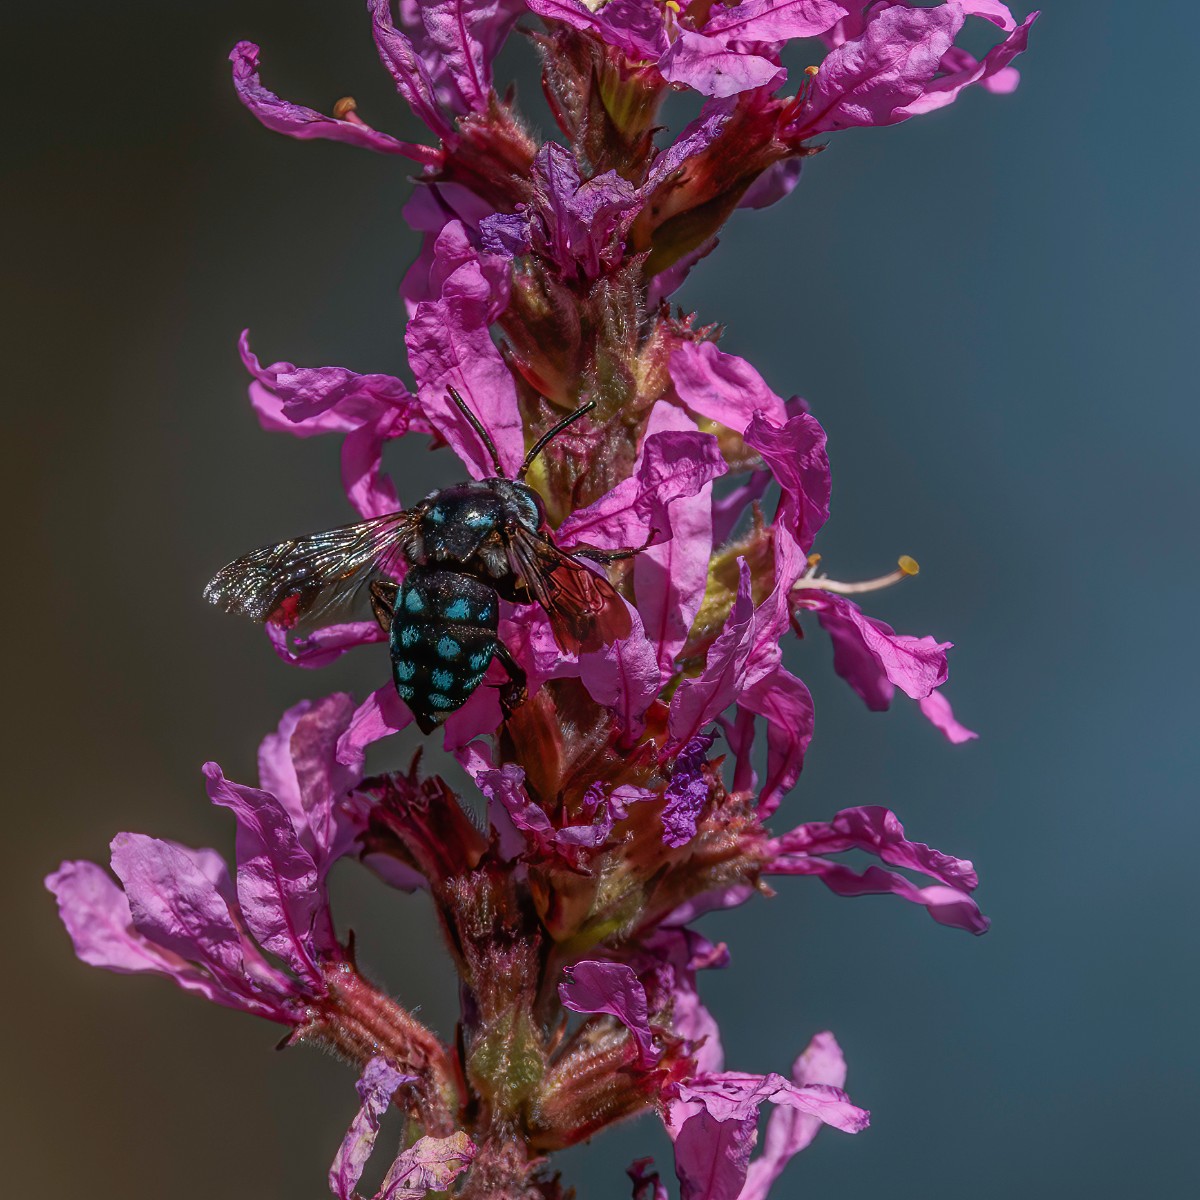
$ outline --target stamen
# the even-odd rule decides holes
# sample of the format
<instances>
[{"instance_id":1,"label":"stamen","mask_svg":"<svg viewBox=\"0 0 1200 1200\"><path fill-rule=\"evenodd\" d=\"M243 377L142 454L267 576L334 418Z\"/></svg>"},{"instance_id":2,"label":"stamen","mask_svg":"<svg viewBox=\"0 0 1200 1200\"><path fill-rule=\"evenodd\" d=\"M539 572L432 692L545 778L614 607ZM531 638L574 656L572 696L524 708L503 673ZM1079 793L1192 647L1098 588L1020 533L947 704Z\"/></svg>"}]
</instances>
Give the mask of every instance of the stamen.
<instances>
[{"instance_id":1,"label":"stamen","mask_svg":"<svg viewBox=\"0 0 1200 1200\"><path fill-rule=\"evenodd\" d=\"M337 119L361 125L365 123L357 115L357 103L353 96L346 96L339 99L333 106L332 115Z\"/></svg>"},{"instance_id":2,"label":"stamen","mask_svg":"<svg viewBox=\"0 0 1200 1200\"><path fill-rule=\"evenodd\" d=\"M881 590L919 573L919 565L916 560L906 555L899 557L897 569L875 579L852 582L841 582L816 574L821 557L818 553L808 556L808 570L793 586L793 592L809 589L824 590L845 595Z\"/></svg>"}]
</instances>

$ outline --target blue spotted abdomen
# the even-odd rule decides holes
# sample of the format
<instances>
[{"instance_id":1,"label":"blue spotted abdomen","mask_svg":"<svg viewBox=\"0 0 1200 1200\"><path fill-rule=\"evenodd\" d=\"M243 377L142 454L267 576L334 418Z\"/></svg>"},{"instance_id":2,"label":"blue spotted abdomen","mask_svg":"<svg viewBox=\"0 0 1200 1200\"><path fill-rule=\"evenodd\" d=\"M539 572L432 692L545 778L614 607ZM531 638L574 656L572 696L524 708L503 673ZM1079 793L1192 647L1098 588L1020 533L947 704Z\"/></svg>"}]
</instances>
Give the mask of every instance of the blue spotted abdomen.
<instances>
[{"instance_id":1,"label":"blue spotted abdomen","mask_svg":"<svg viewBox=\"0 0 1200 1200\"><path fill-rule=\"evenodd\" d=\"M483 679L496 649L499 612L497 591L469 575L441 568L412 566L398 594L389 640L396 691L411 709L422 732L430 733L448 714L462 706Z\"/></svg>"}]
</instances>

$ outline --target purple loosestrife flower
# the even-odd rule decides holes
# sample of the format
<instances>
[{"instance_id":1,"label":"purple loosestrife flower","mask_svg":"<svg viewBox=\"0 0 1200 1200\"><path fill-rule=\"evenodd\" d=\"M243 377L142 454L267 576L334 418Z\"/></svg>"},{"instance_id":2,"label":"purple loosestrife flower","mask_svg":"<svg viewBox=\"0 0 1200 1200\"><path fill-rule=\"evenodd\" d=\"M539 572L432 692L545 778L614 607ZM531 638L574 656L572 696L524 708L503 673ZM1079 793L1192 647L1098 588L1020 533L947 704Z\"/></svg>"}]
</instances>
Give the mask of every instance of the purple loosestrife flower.
<instances>
[{"instance_id":1,"label":"purple loosestrife flower","mask_svg":"<svg viewBox=\"0 0 1200 1200\"><path fill-rule=\"evenodd\" d=\"M383 65L428 133L429 145L402 142L367 125L347 97L328 116L275 97L258 78L258 48L243 42L232 53L238 97L269 128L299 138L329 138L410 159L421 169L404 215L423 243L402 284L413 391L389 375L261 361L241 337L253 408L266 430L340 437L342 479L350 510L376 530L419 502L383 472L385 448L400 437L451 450L462 466L445 483L521 477L537 494L542 551L606 576L622 631L608 639L559 635L572 619L553 566L510 555L514 530L481 524L479 547L441 556L411 537L369 562L376 618L351 603L309 612L289 576L266 624L271 646L288 663L316 670L353 649L379 665L381 684L360 701L339 694L291 708L261 746L257 789L205 767L210 798L236 819L235 870L215 853L129 833L113 840L112 876L91 862L67 862L47 880L80 958L118 972L165 975L184 989L286 1026L286 1044L323 1044L357 1065L359 1106L329 1171L333 1196L354 1200L389 1108L405 1114L404 1136L374 1200L452 1193L468 1200L564 1200L551 1156L623 1119L653 1112L671 1136L679 1197L760 1200L823 1125L855 1134L869 1118L843 1091L848 1068L831 1032L817 1033L786 1075L730 1070L699 980L732 957L693 926L707 913L767 898L771 878L813 875L838 895L890 894L924 908L937 923L984 933L973 864L911 839L891 810L873 803L769 827L797 784L817 721L802 646L789 636L814 618L833 643L834 668L874 711L902 690L953 743L973 739L942 695L950 643L899 634L851 600L916 574L911 558L880 580L840 581L823 573L832 491L826 432L802 399L777 395L751 364L718 348L720 328L668 307L665 298L709 251L734 207L763 208L791 191L815 137L855 125L889 125L951 103L966 86L1010 92L1030 27L993 0L841 5L822 0L750 0L740 5L611 0L441 0L431 5L368 0L369 19ZM393 613L381 599L432 565L496 596L498 661L441 727L442 744L466 770L466 796L413 765L364 778L366 751L414 719L387 676ZM460 982L461 1014L454 1037L440 1038L361 975L330 911L327 876L339 861L358 861L396 889L427 891ZM521 15L536 15L545 89L565 143L538 141L491 82L495 57ZM653 141L666 88L691 88L707 97L698 118L660 148ZM666 1200L674 1189L642 1158L628 1169L635 1200ZM780 52L804 37L819 59L789 96ZM1002 35L980 60L954 44L969 16ZM315 564L335 586L360 576ZM854 851L878 861L859 868L841 857Z\"/></svg>"}]
</instances>

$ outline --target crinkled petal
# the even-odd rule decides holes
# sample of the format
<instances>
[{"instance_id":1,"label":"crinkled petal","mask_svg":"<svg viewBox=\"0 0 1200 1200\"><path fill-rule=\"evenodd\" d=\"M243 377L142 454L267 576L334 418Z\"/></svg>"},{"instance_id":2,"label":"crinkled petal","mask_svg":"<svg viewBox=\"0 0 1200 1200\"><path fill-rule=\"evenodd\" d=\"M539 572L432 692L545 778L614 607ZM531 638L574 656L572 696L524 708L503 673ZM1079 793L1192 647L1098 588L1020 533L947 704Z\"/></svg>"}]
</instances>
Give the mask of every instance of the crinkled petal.
<instances>
[{"instance_id":1,"label":"crinkled petal","mask_svg":"<svg viewBox=\"0 0 1200 1200\"><path fill-rule=\"evenodd\" d=\"M774 1109L767 1123L762 1152L750 1165L746 1182L737 1200L768 1200L769 1191L789 1161L813 1141L822 1124L818 1118L787 1106L779 1106ZM844 1087L847 1071L841 1049L831 1033L825 1032L816 1035L792 1066L792 1082L801 1087L811 1084L821 1084L840 1089Z\"/></svg>"},{"instance_id":2,"label":"crinkled petal","mask_svg":"<svg viewBox=\"0 0 1200 1200\"><path fill-rule=\"evenodd\" d=\"M814 731L814 707L810 692L804 682L779 666L744 690L738 698L739 708L764 718L768 725L768 750L767 777L757 805L760 818L766 820L777 808L782 798L797 781Z\"/></svg>"},{"instance_id":3,"label":"crinkled petal","mask_svg":"<svg viewBox=\"0 0 1200 1200\"><path fill-rule=\"evenodd\" d=\"M771 426L783 426L789 420L784 401L770 389L756 370L744 359L720 351L714 342L684 343L671 355L668 368L677 393L684 404L694 412L740 433L744 432L755 415L761 413Z\"/></svg>"},{"instance_id":4,"label":"crinkled petal","mask_svg":"<svg viewBox=\"0 0 1200 1200\"><path fill-rule=\"evenodd\" d=\"M739 1072L726 1072L698 1077L679 1084L679 1096L684 1103L699 1103L717 1121L737 1121L755 1117L763 1102L785 1106L845 1132L858 1133L869 1125L869 1113L851 1103L842 1090L825 1084L812 1083L801 1086L774 1073L763 1076Z\"/></svg>"},{"instance_id":5,"label":"crinkled petal","mask_svg":"<svg viewBox=\"0 0 1200 1200\"><path fill-rule=\"evenodd\" d=\"M450 122L439 106L433 81L425 64L417 54L409 37L397 29L392 19L390 0L367 0L368 10L371 16L375 41L381 61L392 76L397 90L408 103L417 117L439 138L449 138L453 130Z\"/></svg>"},{"instance_id":6,"label":"crinkled petal","mask_svg":"<svg viewBox=\"0 0 1200 1200\"><path fill-rule=\"evenodd\" d=\"M386 641L388 636L375 621L357 621L328 626L303 637L293 637L288 630L272 623L266 624L265 629L275 651L285 662L307 669L319 669L338 659L349 650L361 646Z\"/></svg>"},{"instance_id":7,"label":"crinkled petal","mask_svg":"<svg viewBox=\"0 0 1200 1200\"><path fill-rule=\"evenodd\" d=\"M233 66L234 85L240 100L263 125L276 132L300 139L322 139L342 142L382 153L397 154L425 164L440 162L441 154L437 148L404 142L373 129L357 118L343 119L326 116L306 107L283 100L262 85L258 74L259 46L244 40L238 43L229 56Z\"/></svg>"},{"instance_id":8,"label":"crinkled petal","mask_svg":"<svg viewBox=\"0 0 1200 1200\"><path fill-rule=\"evenodd\" d=\"M940 692L936 691L918 701L922 714L954 744L960 744L977 738L978 734L964 726L955 717L948 701Z\"/></svg>"},{"instance_id":9,"label":"crinkled petal","mask_svg":"<svg viewBox=\"0 0 1200 1200\"><path fill-rule=\"evenodd\" d=\"M358 773L362 772L366 747L407 727L413 721L413 714L398 696L393 685L389 683L373 692L356 710L346 730L338 740L336 753L337 761Z\"/></svg>"},{"instance_id":10,"label":"crinkled petal","mask_svg":"<svg viewBox=\"0 0 1200 1200\"><path fill-rule=\"evenodd\" d=\"M876 11L860 35L833 49L821 64L814 79L808 103L801 118L802 138L854 126L885 126L905 120L912 114L906 109L924 93L936 76L941 62L963 24L964 16L961 5L951 2L931 8L911 8L897 4Z\"/></svg>"},{"instance_id":11,"label":"crinkled petal","mask_svg":"<svg viewBox=\"0 0 1200 1200\"><path fill-rule=\"evenodd\" d=\"M445 1138L426 1136L421 1138L411 1147L400 1154L391 1167L375 1200L422 1200L431 1193L443 1193L472 1162L477 1151L475 1146L465 1132L459 1131Z\"/></svg>"},{"instance_id":12,"label":"crinkled petal","mask_svg":"<svg viewBox=\"0 0 1200 1200\"><path fill-rule=\"evenodd\" d=\"M514 22L526 7L518 0L425 0L418 6L425 36L419 43L420 56L428 68L439 97L455 114L482 113L487 109L492 85L491 64Z\"/></svg>"},{"instance_id":13,"label":"crinkled petal","mask_svg":"<svg viewBox=\"0 0 1200 1200\"><path fill-rule=\"evenodd\" d=\"M524 457L523 429L517 405L515 383L489 333L493 290L477 256L460 264L444 280L438 300L420 302L404 335L424 412L477 479L496 477L496 465L465 417L451 401L447 389L454 387L488 432L497 450L502 474L514 476ZM461 227L454 223L438 239L438 252L457 253Z\"/></svg>"},{"instance_id":14,"label":"crinkled petal","mask_svg":"<svg viewBox=\"0 0 1200 1200\"><path fill-rule=\"evenodd\" d=\"M684 1120L674 1142L676 1176L680 1183L681 1200L736 1200L746 1177L751 1152L757 1137L757 1115L740 1119L718 1120L702 1109Z\"/></svg>"},{"instance_id":15,"label":"crinkled petal","mask_svg":"<svg viewBox=\"0 0 1200 1200\"><path fill-rule=\"evenodd\" d=\"M807 552L829 516L831 489L831 476L824 431L815 418L806 413L797 415L778 426L758 412L752 415L743 435L746 445L759 453L781 487L783 495L779 514L803 552Z\"/></svg>"},{"instance_id":16,"label":"crinkled petal","mask_svg":"<svg viewBox=\"0 0 1200 1200\"><path fill-rule=\"evenodd\" d=\"M789 196L798 184L801 177L804 161L803 157L793 157L777 162L760 174L743 195L737 207L757 210L766 208Z\"/></svg>"},{"instance_id":17,"label":"crinkled petal","mask_svg":"<svg viewBox=\"0 0 1200 1200\"><path fill-rule=\"evenodd\" d=\"M670 527L665 508L675 500L695 494L727 469L715 437L709 434L663 431L646 436L635 473L591 505L571 513L559 528L556 540L564 547L582 542L604 549L641 546L652 532L657 533L653 541L659 541Z\"/></svg>"},{"instance_id":18,"label":"crinkled petal","mask_svg":"<svg viewBox=\"0 0 1200 1200\"><path fill-rule=\"evenodd\" d=\"M234 978L241 976L243 965L242 939L228 906L204 871L181 847L136 833L121 833L112 840L112 867L124 886L135 928L145 937L172 952Z\"/></svg>"},{"instance_id":19,"label":"crinkled petal","mask_svg":"<svg viewBox=\"0 0 1200 1200\"><path fill-rule=\"evenodd\" d=\"M687 743L699 733L704 726L717 717L736 699L744 678L745 666L751 651L755 623L750 570L744 559L739 559L740 582L734 605L725 627L709 649L704 669L699 677L682 680L671 701L668 722L670 735L676 742Z\"/></svg>"},{"instance_id":20,"label":"crinkled petal","mask_svg":"<svg viewBox=\"0 0 1200 1200\"><path fill-rule=\"evenodd\" d=\"M714 7L703 29L708 36L720 35L725 41L778 43L800 38L814 37L829 31L848 11L833 0L747 0L741 4L727 8Z\"/></svg>"},{"instance_id":21,"label":"crinkled petal","mask_svg":"<svg viewBox=\"0 0 1200 1200\"><path fill-rule=\"evenodd\" d=\"M945 682L947 675L946 652L953 643L938 643L934 638L899 635L886 623L866 615L846 597L813 587L797 593L796 605L814 610L822 627L829 633L834 647L834 669L862 698L871 710L880 711L888 709L895 686L914 699L924 699Z\"/></svg>"},{"instance_id":22,"label":"crinkled petal","mask_svg":"<svg viewBox=\"0 0 1200 1200\"><path fill-rule=\"evenodd\" d=\"M362 1103L338 1150L329 1172L329 1189L338 1200L357 1200L356 1187L376 1142L382 1116L390 1107L394 1093L403 1085L415 1081L416 1077L402 1073L384 1058L376 1057L369 1061L356 1085Z\"/></svg>"},{"instance_id":23,"label":"crinkled petal","mask_svg":"<svg viewBox=\"0 0 1200 1200\"><path fill-rule=\"evenodd\" d=\"M660 185L669 184L676 173L691 159L699 155L715 142L723 131L735 109L736 102L728 98L709 98L698 116L684 128L679 137L654 158L642 193L647 199Z\"/></svg>"},{"instance_id":24,"label":"crinkled petal","mask_svg":"<svg viewBox=\"0 0 1200 1200\"><path fill-rule=\"evenodd\" d=\"M594 652L582 654L579 659L579 675L585 687L596 702L613 710L626 739L630 743L636 740L645 728L644 714L657 696L661 681L659 663L654 644L647 638L640 615L632 611L630 634Z\"/></svg>"},{"instance_id":25,"label":"crinkled petal","mask_svg":"<svg viewBox=\"0 0 1200 1200\"><path fill-rule=\"evenodd\" d=\"M302 847L284 806L271 793L228 782L217 763L209 762L203 767L209 794L214 803L232 810L237 820L237 891L240 910L247 926L262 947L285 962L296 974L315 982L321 978L313 954L337 950L323 890L312 856Z\"/></svg>"},{"instance_id":26,"label":"crinkled petal","mask_svg":"<svg viewBox=\"0 0 1200 1200\"><path fill-rule=\"evenodd\" d=\"M770 844L776 855L764 868L767 873L816 875L837 894L848 896L890 893L925 907L937 922L981 934L990 925L968 893L978 885L978 878L971 861L959 859L908 839L899 820L888 809L878 806L866 806L842 811L830 822L811 822L790 831ZM938 885L920 888L901 875L871 865L860 874L845 865L820 857L849 850L868 851L891 865L917 871L938 881Z\"/></svg>"},{"instance_id":27,"label":"crinkled petal","mask_svg":"<svg viewBox=\"0 0 1200 1200\"><path fill-rule=\"evenodd\" d=\"M924 114L954 103L962 89L977 83L987 86L989 80L1002 79L1000 87L987 90L1006 92L1014 90L1019 80L1019 75L1009 64L1027 48L1029 30L1040 14L1034 12L979 61L964 52L960 58L962 65L959 70L946 70L953 56L953 49L943 58L942 67L945 73L931 83L922 94L904 107L903 112L909 116Z\"/></svg>"},{"instance_id":28,"label":"crinkled petal","mask_svg":"<svg viewBox=\"0 0 1200 1200\"><path fill-rule=\"evenodd\" d=\"M669 1195L657 1172L649 1171L653 1163L653 1158L643 1158L634 1161L626 1171L633 1183L632 1200L669 1200Z\"/></svg>"},{"instance_id":29,"label":"crinkled petal","mask_svg":"<svg viewBox=\"0 0 1200 1200\"><path fill-rule=\"evenodd\" d=\"M786 81L786 71L770 59L760 55L730 48L726 41L683 29L659 62L659 71L668 82L689 86L702 94L718 98L730 97L760 87L774 90Z\"/></svg>"},{"instance_id":30,"label":"crinkled petal","mask_svg":"<svg viewBox=\"0 0 1200 1200\"><path fill-rule=\"evenodd\" d=\"M701 734L690 740L676 755L664 795L665 804L662 814L663 840L666 845L678 848L690 842L696 836L698 819L710 794L710 783L706 773L707 755L715 739L716 734Z\"/></svg>"},{"instance_id":31,"label":"crinkled petal","mask_svg":"<svg viewBox=\"0 0 1200 1200\"><path fill-rule=\"evenodd\" d=\"M585 1014L606 1014L616 1017L628 1028L637 1045L641 1066L649 1067L659 1060L660 1054L653 1044L653 1035L649 1027L646 992L633 970L626 964L584 960L564 970L565 979L558 987L561 1002L569 1010Z\"/></svg>"},{"instance_id":32,"label":"crinkled petal","mask_svg":"<svg viewBox=\"0 0 1200 1200\"><path fill-rule=\"evenodd\" d=\"M633 60L654 61L667 49L668 43L662 17L652 3L640 3L636 0L611 0L605 5L592 7L577 0L526 0L526 8L547 19L560 21L582 31L593 33L608 44L622 50Z\"/></svg>"}]
</instances>

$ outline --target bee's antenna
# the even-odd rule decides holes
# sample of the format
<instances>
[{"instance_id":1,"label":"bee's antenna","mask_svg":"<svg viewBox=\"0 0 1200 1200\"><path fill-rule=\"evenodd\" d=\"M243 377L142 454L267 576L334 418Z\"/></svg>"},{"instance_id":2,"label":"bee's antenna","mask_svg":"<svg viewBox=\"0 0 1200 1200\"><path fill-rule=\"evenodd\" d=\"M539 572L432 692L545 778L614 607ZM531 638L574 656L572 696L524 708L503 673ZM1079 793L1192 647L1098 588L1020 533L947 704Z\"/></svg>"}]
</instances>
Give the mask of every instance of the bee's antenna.
<instances>
[{"instance_id":1,"label":"bee's antenna","mask_svg":"<svg viewBox=\"0 0 1200 1200\"><path fill-rule=\"evenodd\" d=\"M539 439L527 454L515 479L523 482L528 471L537 457L549 442L579 418L595 408L595 401L589 401L556 424Z\"/></svg>"},{"instance_id":2,"label":"bee's antenna","mask_svg":"<svg viewBox=\"0 0 1200 1200\"><path fill-rule=\"evenodd\" d=\"M447 391L452 401L468 421L490 454L496 473L496 477L503 478L504 473L496 447L489 433L453 386L448 386Z\"/></svg>"}]
</instances>

